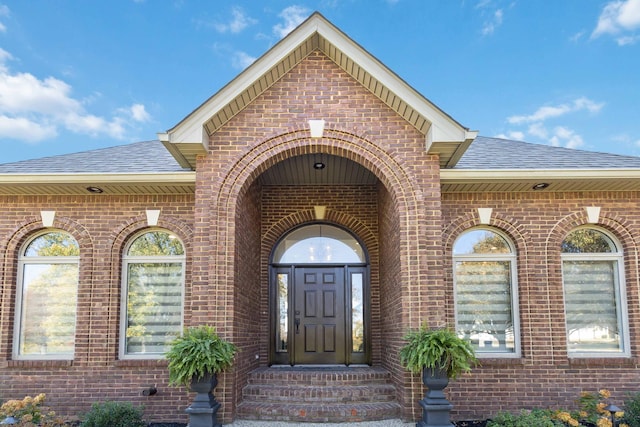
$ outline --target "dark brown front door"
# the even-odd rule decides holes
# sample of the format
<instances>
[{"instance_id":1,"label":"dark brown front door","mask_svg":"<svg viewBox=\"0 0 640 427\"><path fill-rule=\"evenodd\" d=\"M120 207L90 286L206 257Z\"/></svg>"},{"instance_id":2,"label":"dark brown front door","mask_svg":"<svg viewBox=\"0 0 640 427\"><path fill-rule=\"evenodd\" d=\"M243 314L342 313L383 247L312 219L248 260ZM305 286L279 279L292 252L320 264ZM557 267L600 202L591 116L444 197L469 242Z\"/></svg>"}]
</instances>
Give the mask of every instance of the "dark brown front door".
<instances>
[{"instance_id":1,"label":"dark brown front door","mask_svg":"<svg viewBox=\"0 0 640 427\"><path fill-rule=\"evenodd\" d=\"M294 284L294 305L293 309L294 325L294 364L337 364L346 363L345 340L346 325L345 318L345 269L341 267L297 267L295 271Z\"/></svg>"}]
</instances>

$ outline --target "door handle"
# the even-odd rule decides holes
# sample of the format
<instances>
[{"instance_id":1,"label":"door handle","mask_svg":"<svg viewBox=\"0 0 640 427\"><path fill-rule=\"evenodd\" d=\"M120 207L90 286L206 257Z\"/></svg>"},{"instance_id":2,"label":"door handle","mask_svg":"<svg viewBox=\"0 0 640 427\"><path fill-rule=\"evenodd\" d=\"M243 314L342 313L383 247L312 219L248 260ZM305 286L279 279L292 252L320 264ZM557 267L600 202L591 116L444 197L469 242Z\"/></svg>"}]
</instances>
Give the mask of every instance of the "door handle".
<instances>
[{"instance_id":1,"label":"door handle","mask_svg":"<svg viewBox=\"0 0 640 427\"><path fill-rule=\"evenodd\" d=\"M294 318L294 322L295 326L296 334L299 334L299 330L300 320L299 318Z\"/></svg>"}]
</instances>

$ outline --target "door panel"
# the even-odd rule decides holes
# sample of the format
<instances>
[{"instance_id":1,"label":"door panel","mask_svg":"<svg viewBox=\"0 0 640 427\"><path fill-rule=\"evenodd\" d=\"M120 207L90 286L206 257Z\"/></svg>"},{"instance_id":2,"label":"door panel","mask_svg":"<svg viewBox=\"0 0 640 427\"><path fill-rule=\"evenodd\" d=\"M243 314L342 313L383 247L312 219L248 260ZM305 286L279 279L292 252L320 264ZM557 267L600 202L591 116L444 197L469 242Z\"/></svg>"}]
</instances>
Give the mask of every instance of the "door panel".
<instances>
[{"instance_id":1,"label":"door panel","mask_svg":"<svg viewBox=\"0 0 640 427\"><path fill-rule=\"evenodd\" d=\"M346 363L345 340L346 323L345 318L345 302L344 267L297 267L295 271L294 284L294 345L293 364L329 364Z\"/></svg>"}]
</instances>

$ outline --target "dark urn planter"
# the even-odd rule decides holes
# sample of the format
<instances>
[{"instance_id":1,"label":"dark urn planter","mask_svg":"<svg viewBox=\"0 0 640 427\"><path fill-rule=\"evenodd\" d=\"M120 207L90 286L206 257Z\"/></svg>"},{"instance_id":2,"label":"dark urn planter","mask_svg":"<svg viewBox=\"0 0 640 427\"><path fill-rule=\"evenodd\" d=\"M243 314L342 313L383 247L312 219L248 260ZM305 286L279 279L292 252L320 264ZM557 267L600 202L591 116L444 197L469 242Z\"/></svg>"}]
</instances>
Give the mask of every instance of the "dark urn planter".
<instances>
[{"instance_id":1,"label":"dark urn planter","mask_svg":"<svg viewBox=\"0 0 640 427\"><path fill-rule=\"evenodd\" d=\"M417 423L416 427L455 427L450 420L450 412L453 406L446 398L443 390L445 389L449 381L446 370L437 368L424 368L422 374L423 383L428 389L423 399L419 402L423 409L423 415L422 420Z\"/></svg>"},{"instance_id":2,"label":"dark urn planter","mask_svg":"<svg viewBox=\"0 0 640 427\"><path fill-rule=\"evenodd\" d=\"M198 379L194 378L191 383L191 390L197 393L192 404L184 411L189 414L189 427L222 427L222 424L217 421L217 412L221 405L214 398L213 391L217 384L217 376L214 372L213 374L207 374L203 377Z\"/></svg>"}]
</instances>

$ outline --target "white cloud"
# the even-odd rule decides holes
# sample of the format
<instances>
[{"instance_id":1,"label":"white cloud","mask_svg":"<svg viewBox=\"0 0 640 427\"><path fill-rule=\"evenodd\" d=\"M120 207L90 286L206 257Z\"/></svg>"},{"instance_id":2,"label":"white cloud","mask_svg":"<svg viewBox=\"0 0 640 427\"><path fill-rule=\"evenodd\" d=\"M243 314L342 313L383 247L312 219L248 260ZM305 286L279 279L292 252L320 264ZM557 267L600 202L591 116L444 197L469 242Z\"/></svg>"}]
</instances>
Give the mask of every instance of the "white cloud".
<instances>
[{"instance_id":1,"label":"white cloud","mask_svg":"<svg viewBox=\"0 0 640 427\"><path fill-rule=\"evenodd\" d=\"M554 132L553 136L548 141L554 146L561 146L574 149L578 148L584 144L583 138L572 130L561 126L557 126L559 127L554 128Z\"/></svg>"},{"instance_id":2,"label":"white cloud","mask_svg":"<svg viewBox=\"0 0 640 427\"><path fill-rule=\"evenodd\" d=\"M545 106L541 107L532 114L528 115L511 116L506 120L512 124L518 124L538 122L553 118L559 117L567 114L579 111L586 110L592 113L598 113L605 103L597 103L585 97L581 97L568 104L562 104L555 106Z\"/></svg>"},{"instance_id":3,"label":"white cloud","mask_svg":"<svg viewBox=\"0 0 640 427\"><path fill-rule=\"evenodd\" d=\"M0 4L0 18L7 17L10 15L10 9L5 5ZM6 32L7 29L4 23L0 22L0 32Z\"/></svg>"},{"instance_id":4,"label":"white cloud","mask_svg":"<svg viewBox=\"0 0 640 427\"><path fill-rule=\"evenodd\" d=\"M293 30L309 16L309 9L298 5L294 5L284 9L279 15L285 22L277 24L272 28L274 32L278 37L282 38Z\"/></svg>"},{"instance_id":5,"label":"white cloud","mask_svg":"<svg viewBox=\"0 0 640 427\"><path fill-rule=\"evenodd\" d=\"M57 136L57 132L56 127L45 123L33 121L23 117L9 117L0 113L0 137L9 139L20 140L32 143L44 140L49 138L53 138Z\"/></svg>"},{"instance_id":6,"label":"white cloud","mask_svg":"<svg viewBox=\"0 0 640 427\"><path fill-rule=\"evenodd\" d=\"M250 17L246 15L244 11L239 7L234 7L231 12L232 14L232 19L227 23L218 23L214 24L214 27L218 32L223 33L229 32L235 34L239 33L246 28L251 25L257 23L257 20Z\"/></svg>"},{"instance_id":7,"label":"white cloud","mask_svg":"<svg viewBox=\"0 0 640 427\"><path fill-rule=\"evenodd\" d=\"M256 57L251 56L245 52L239 51L235 51L232 56L232 66L237 69L245 69L255 61Z\"/></svg>"},{"instance_id":8,"label":"white cloud","mask_svg":"<svg viewBox=\"0 0 640 427\"><path fill-rule=\"evenodd\" d=\"M150 121L150 117L151 118L149 114L146 110L144 105L140 104L133 104L129 109L131 113L132 118L137 122L146 122Z\"/></svg>"},{"instance_id":9,"label":"white cloud","mask_svg":"<svg viewBox=\"0 0 640 427\"><path fill-rule=\"evenodd\" d=\"M633 33L640 28L640 0L617 0L609 2L605 5L599 17L596 27L591 34L591 38L595 38L607 34L617 36L623 34L615 39L620 46L634 43L640 39L640 36Z\"/></svg>"},{"instance_id":10,"label":"white cloud","mask_svg":"<svg viewBox=\"0 0 640 427\"><path fill-rule=\"evenodd\" d=\"M105 135L117 139L125 139L128 131L137 123L151 120L143 104L135 104L129 107L116 110L110 119L87 112L83 102L72 96L72 87L67 83L54 77L41 79L29 73L23 72L12 72L6 63L13 57L6 51L0 48L0 138L6 138L34 142L40 141L55 137L62 130L93 136Z\"/></svg>"},{"instance_id":11,"label":"white cloud","mask_svg":"<svg viewBox=\"0 0 640 427\"><path fill-rule=\"evenodd\" d=\"M502 9L497 9L493 14L490 20L485 22L481 31L482 35L489 35L494 33L495 29L501 25L503 21L503 13Z\"/></svg>"}]
</instances>

